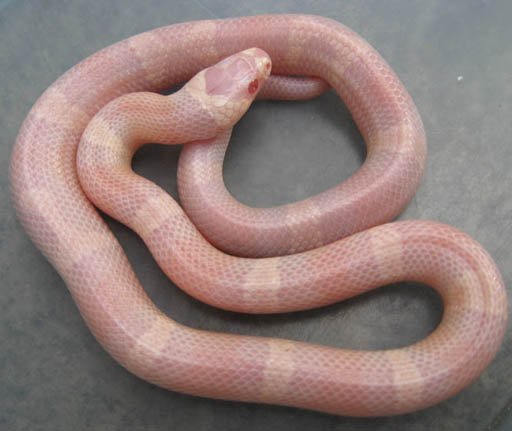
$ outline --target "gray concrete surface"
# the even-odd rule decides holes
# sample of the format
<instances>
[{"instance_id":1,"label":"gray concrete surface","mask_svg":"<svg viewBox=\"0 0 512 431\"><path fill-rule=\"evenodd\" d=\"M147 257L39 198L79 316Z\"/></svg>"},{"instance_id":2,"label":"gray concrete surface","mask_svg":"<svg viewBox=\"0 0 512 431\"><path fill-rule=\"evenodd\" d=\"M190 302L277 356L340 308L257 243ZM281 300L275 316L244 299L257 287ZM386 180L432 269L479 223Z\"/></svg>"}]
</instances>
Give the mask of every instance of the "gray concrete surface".
<instances>
[{"instance_id":1,"label":"gray concrete surface","mask_svg":"<svg viewBox=\"0 0 512 431\"><path fill-rule=\"evenodd\" d=\"M314 13L337 19L360 33L387 59L412 95L424 120L429 145L428 166L425 178L414 200L399 218L425 218L449 223L469 233L484 245L499 265L508 287L512 280L512 195L512 121L512 3L507 0L322 1L256 0L249 2L229 2L224 0L130 1L0 1L0 160L1 164L0 269L2 288L0 299L0 430L291 430L479 430L512 428L512 420L507 416L512 398L512 338L509 331L498 357L474 384L445 403L416 413L390 418L360 419L338 417L290 408L218 401L182 395L153 387L123 370L98 345L83 322L62 280L35 248L18 223L9 200L7 168L13 143L24 116L44 89L72 65L101 48L129 36L162 25L197 19L283 12ZM257 103L236 129L225 167L227 186L242 201L255 206L268 206L304 198L339 182L357 169L364 157L364 144L346 109L333 93L306 103ZM360 297L314 311L272 316L246 316L215 310L185 295L163 276L140 239L113 220L108 220L152 298L170 317L196 328L257 335L278 336L342 347L373 349L402 346L418 340L434 329L442 315L442 302L429 287L406 284L385 287ZM137 153L133 167L159 183L176 196L175 172L179 149L152 146Z\"/></svg>"}]
</instances>

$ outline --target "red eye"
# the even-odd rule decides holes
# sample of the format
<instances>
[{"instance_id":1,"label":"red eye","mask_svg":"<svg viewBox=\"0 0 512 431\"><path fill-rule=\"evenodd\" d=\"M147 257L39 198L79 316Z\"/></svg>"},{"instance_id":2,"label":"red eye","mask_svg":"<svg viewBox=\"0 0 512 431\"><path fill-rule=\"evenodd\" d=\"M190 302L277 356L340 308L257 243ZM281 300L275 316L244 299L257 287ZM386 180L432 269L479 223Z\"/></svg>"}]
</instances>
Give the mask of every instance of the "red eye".
<instances>
[{"instance_id":1,"label":"red eye","mask_svg":"<svg viewBox=\"0 0 512 431\"><path fill-rule=\"evenodd\" d=\"M249 94L253 94L257 91L259 86L259 82L258 79L252 80L248 87L248 90Z\"/></svg>"}]
</instances>

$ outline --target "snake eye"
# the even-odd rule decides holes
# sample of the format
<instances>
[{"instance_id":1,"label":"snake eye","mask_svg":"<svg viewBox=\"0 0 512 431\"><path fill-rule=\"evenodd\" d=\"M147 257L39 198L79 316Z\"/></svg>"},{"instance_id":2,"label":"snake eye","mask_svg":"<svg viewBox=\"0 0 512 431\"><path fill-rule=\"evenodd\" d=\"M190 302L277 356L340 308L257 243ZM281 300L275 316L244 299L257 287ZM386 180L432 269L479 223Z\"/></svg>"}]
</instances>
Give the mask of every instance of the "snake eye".
<instances>
[{"instance_id":1,"label":"snake eye","mask_svg":"<svg viewBox=\"0 0 512 431\"><path fill-rule=\"evenodd\" d=\"M249 83L248 90L249 94L253 94L258 90L259 84L259 83L258 79L255 79Z\"/></svg>"}]
</instances>

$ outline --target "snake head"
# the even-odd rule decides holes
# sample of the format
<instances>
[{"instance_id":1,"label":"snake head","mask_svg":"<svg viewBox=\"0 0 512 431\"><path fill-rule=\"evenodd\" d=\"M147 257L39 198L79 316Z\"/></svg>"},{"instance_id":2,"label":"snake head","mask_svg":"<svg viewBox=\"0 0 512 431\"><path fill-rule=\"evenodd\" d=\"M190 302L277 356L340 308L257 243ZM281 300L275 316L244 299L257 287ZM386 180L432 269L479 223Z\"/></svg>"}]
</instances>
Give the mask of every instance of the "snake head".
<instances>
[{"instance_id":1,"label":"snake head","mask_svg":"<svg viewBox=\"0 0 512 431\"><path fill-rule=\"evenodd\" d=\"M232 55L212 66L199 72L184 86L184 90L200 102L202 106L210 113L221 128L228 128L233 126L244 114L270 75L271 69L271 59L266 52L258 48L251 48Z\"/></svg>"}]
</instances>

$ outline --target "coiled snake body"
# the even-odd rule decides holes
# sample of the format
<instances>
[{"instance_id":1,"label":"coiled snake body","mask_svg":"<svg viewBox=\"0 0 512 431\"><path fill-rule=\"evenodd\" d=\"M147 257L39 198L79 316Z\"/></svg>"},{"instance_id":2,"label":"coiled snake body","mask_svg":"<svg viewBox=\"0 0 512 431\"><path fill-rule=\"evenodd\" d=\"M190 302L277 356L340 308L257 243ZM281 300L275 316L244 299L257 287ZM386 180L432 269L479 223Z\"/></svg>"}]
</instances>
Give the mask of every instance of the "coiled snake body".
<instances>
[{"instance_id":1,"label":"coiled snake body","mask_svg":"<svg viewBox=\"0 0 512 431\"><path fill-rule=\"evenodd\" d=\"M30 111L17 138L11 162L11 188L16 209L26 231L64 279L87 324L103 347L122 365L140 377L165 388L208 397L288 405L346 415L374 416L404 413L432 405L452 395L473 381L492 360L503 338L507 317L506 293L498 270L483 248L465 234L447 225L417 220L381 224L394 218L414 194L422 175L426 154L423 126L412 100L384 60L355 33L335 21L313 16L277 15L185 23L157 29L112 45L82 61L49 87ZM367 144L367 158L361 169L345 183L305 201L273 209L253 211L235 202L219 184L222 151L234 121L245 111L269 74L271 58L273 74L318 76L334 88L348 106ZM253 313L282 312L322 306L395 281L408 280L426 283L441 293L445 309L440 326L424 340L405 348L381 351L344 350L286 340L212 333L184 327L161 313L145 294L120 246L84 193L92 200L140 234L165 272L184 290L207 303L227 309ZM177 203L148 181L130 171L130 156L144 142L180 143L216 137L218 141L193 143L185 148L180 165L180 190L184 205L201 227L202 236ZM168 89L227 56L248 49L197 75L184 89L167 98L151 93L127 94ZM301 91L301 83L283 78L273 96L284 90L285 97ZM282 255L260 259L236 257L215 249L211 242L243 256ZM234 88L224 84L223 75L239 78ZM299 83L297 89L282 89L291 82Z\"/></svg>"}]
</instances>

